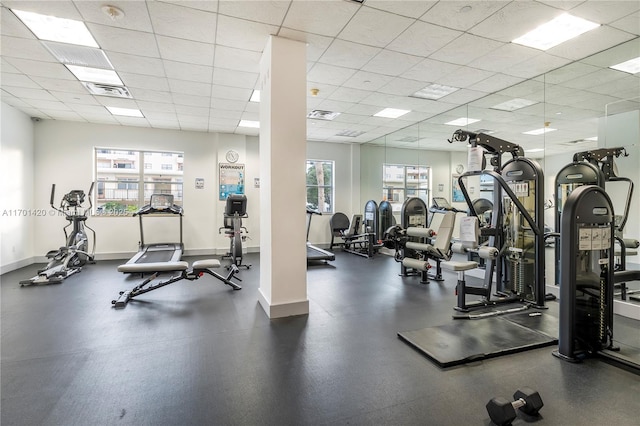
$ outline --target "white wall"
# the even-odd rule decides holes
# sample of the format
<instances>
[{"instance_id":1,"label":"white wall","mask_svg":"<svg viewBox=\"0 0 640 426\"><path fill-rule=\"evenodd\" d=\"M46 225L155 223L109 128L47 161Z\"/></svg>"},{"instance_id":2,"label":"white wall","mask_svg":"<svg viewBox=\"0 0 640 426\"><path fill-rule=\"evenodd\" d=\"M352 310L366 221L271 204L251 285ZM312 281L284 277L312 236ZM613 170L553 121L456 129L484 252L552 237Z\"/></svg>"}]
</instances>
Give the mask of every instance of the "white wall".
<instances>
[{"instance_id":1,"label":"white wall","mask_svg":"<svg viewBox=\"0 0 640 426\"><path fill-rule=\"evenodd\" d=\"M248 207L250 217L244 224L250 229L253 239L248 242L250 246L259 246L257 227L258 197L252 184L257 172L257 138L240 135L226 135L192 132L45 120L35 125L34 188L34 208L47 208L52 183L56 183L56 200L71 189L88 189L93 176L93 147L123 148L176 151L183 151L185 164L184 183L184 239L186 254L210 254L214 252L224 253L228 247L228 240L218 234L218 228L222 226L222 215L225 202L218 201L218 159L223 162L226 151L232 148L240 153L240 162L245 162L251 185L247 185ZM96 230L98 258L126 258L136 251L139 238L138 220L130 217L115 217L95 216L89 218L87 224ZM35 231L38 238L35 243L35 255L40 256L63 243L62 227L65 221L58 217L48 217L35 222ZM178 221L172 218L155 219L151 221L145 221L145 242L174 242L178 240ZM205 184L204 189L195 189L195 178L204 178Z\"/></svg>"},{"instance_id":2,"label":"white wall","mask_svg":"<svg viewBox=\"0 0 640 426\"><path fill-rule=\"evenodd\" d=\"M34 134L33 123L29 116L4 103L1 103L0 178L0 206L1 234L0 269L1 273L7 272L32 263L34 248L34 223L42 219L35 216L33 200L34 148Z\"/></svg>"}]
</instances>

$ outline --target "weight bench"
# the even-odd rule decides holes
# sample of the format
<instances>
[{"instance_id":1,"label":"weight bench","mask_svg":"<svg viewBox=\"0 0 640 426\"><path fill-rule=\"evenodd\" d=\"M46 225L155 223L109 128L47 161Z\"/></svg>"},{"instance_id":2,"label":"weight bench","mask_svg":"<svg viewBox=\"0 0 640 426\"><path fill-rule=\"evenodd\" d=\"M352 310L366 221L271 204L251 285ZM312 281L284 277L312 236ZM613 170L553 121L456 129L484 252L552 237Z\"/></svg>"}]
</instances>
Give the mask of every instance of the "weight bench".
<instances>
[{"instance_id":1,"label":"weight bench","mask_svg":"<svg viewBox=\"0 0 640 426\"><path fill-rule=\"evenodd\" d=\"M114 308L123 308L127 305L128 301L137 296L185 279L191 281L197 280L205 274L211 275L236 290L240 290L242 287L232 281L232 279L241 280L234 276L238 271L238 267L234 264L230 265L229 272L225 277L211 270L221 266L219 261L215 259L207 259L193 262L192 268L187 261L163 262L158 262L142 264L125 264L118 267L118 272L135 273L153 273L149 278L145 279L142 283L127 291L121 291L118 299L111 302ZM158 277L161 272L179 272L166 281L161 281L153 285L147 286Z\"/></svg>"}]
</instances>

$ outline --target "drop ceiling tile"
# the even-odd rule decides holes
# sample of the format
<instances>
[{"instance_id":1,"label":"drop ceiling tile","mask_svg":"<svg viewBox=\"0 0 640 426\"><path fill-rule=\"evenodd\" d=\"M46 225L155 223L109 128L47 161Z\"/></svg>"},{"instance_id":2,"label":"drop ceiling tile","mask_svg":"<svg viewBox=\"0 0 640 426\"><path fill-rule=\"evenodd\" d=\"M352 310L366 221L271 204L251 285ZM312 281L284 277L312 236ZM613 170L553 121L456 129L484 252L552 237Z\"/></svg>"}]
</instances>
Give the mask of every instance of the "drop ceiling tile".
<instances>
[{"instance_id":1,"label":"drop ceiling tile","mask_svg":"<svg viewBox=\"0 0 640 426\"><path fill-rule=\"evenodd\" d=\"M115 70L120 73L121 72L151 75L149 76L164 77L165 75L163 61L158 58L147 57L116 52L108 51L106 53Z\"/></svg>"},{"instance_id":2,"label":"drop ceiling tile","mask_svg":"<svg viewBox=\"0 0 640 426\"><path fill-rule=\"evenodd\" d=\"M450 1L439 1L422 16L421 15L420 20L441 26L461 31L466 31L483 21L504 7L508 3L499 1L468 2Z\"/></svg>"},{"instance_id":3,"label":"drop ceiling tile","mask_svg":"<svg viewBox=\"0 0 640 426\"><path fill-rule=\"evenodd\" d=\"M359 71L354 74L346 81L344 82L343 86L350 88L352 88L370 91L375 91L387 84L394 78L390 76L384 75L361 71Z\"/></svg>"},{"instance_id":4,"label":"drop ceiling tile","mask_svg":"<svg viewBox=\"0 0 640 426\"><path fill-rule=\"evenodd\" d=\"M604 50L609 46L614 45L621 44L636 37L626 32L609 27L601 26L578 37L561 44L546 51L549 54L573 60L578 60Z\"/></svg>"},{"instance_id":5,"label":"drop ceiling tile","mask_svg":"<svg viewBox=\"0 0 640 426\"><path fill-rule=\"evenodd\" d=\"M400 78L395 78L387 84L379 89L377 90L382 93L397 95L402 96L409 96L425 87L425 83L420 81L406 79Z\"/></svg>"},{"instance_id":6,"label":"drop ceiling tile","mask_svg":"<svg viewBox=\"0 0 640 426\"><path fill-rule=\"evenodd\" d=\"M357 69L361 68L375 57L382 49L373 47L347 41L336 39L326 50L318 62L331 65L338 64L343 67Z\"/></svg>"},{"instance_id":7,"label":"drop ceiling tile","mask_svg":"<svg viewBox=\"0 0 640 426\"><path fill-rule=\"evenodd\" d=\"M535 49L512 43L506 43L494 50L476 59L468 64L468 66L495 72L501 72L528 59L532 58L540 54L540 50Z\"/></svg>"},{"instance_id":8,"label":"drop ceiling tile","mask_svg":"<svg viewBox=\"0 0 640 426\"><path fill-rule=\"evenodd\" d=\"M217 46L215 54L214 66L227 69L243 71L248 72L259 73L259 65L262 54L259 52L255 52L247 50L232 48L224 46Z\"/></svg>"},{"instance_id":9,"label":"drop ceiling tile","mask_svg":"<svg viewBox=\"0 0 640 426\"><path fill-rule=\"evenodd\" d=\"M332 100L324 100L318 105L318 109L325 111L330 111L337 112L341 113L347 111L356 104L353 102L347 102Z\"/></svg>"},{"instance_id":10,"label":"drop ceiling tile","mask_svg":"<svg viewBox=\"0 0 640 426\"><path fill-rule=\"evenodd\" d=\"M284 18L290 5L290 1L261 1L257 2L235 1L220 1L218 12L220 14L257 22L269 24L278 26L282 24Z\"/></svg>"},{"instance_id":11,"label":"drop ceiling tile","mask_svg":"<svg viewBox=\"0 0 640 426\"><path fill-rule=\"evenodd\" d=\"M157 36L156 38L160 54L163 59L194 64L212 66L214 54L214 46L210 44L162 36Z\"/></svg>"},{"instance_id":12,"label":"drop ceiling tile","mask_svg":"<svg viewBox=\"0 0 640 426\"><path fill-rule=\"evenodd\" d=\"M49 91L58 91L74 93L79 94L85 94L86 90L79 80L57 79L33 76L33 80L36 82L43 88Z\"/></svg>"},{"instance_id":13,"label":"drop ceiling tile","mask_svg":"<svg viewBox=\"0 0 640 426\"><path fill-rule=\"evenodd\" d=\"M71 109L82 116L91 115L95 116L104 115L110 115L110 113L101 105L96 104L96 105L79 104L71 103L67 103Z\"/></svg>"},{"instance_id":14,"label":"drop ceiling tile","mask_svg":"<svg viewBox=\"0 0 640 426\"><path fill-rule=\"evenodd\" d=\"M367 0L365 5L369 7L412 18L418 18L435 5L438 1L410 1L404 2L400 1L380 0Z\"/></svg>"},{"instance_id":15,"label":"drop ceiling tile","mask_svg":"<svg viewBox=\"0 0 640 426\"><path fill-rule=\"evenodd\" d=\"M182 6L205 11L212 12L217 12L219 5L219 1L215 0L205 0L207 1L199 0L157 0L164 3L178 4Z\"/></svg>"},{"instance_id":16,"label":"drop ceiling tile","mask_svg":"<svg viewBox=\"0 0 640 426\"><path fill-rule=\"evenodd\" d=\"M324 36L306 33L288 28L281 28L279 32L280 36L294 40L301 41L307 43L307 60L313 62L318 60L326 50L333 40L331 37Z\"/></svg>"},{"instance_id":17,"label":"drop ceiling tile","mask_svg":"<svg viewBox=\"0 0 640 426\"><path fill-rule=\"evenodd\" d=\"M56 62L56 60L42 44L38 40L13 37L4 35L0 37L2 49L2 56L6 58L18 58L46 62Z\"/></svg>"},{"instance_id":18,"label":"drop ceiling tile","mask_svg":"<svg viewBox=\"0 0 640 426\"><path fill-rule=\"evenodd\" d=\"M26 59L12 58L4 58L13 66L23 73L31 76L46 77L61 79L76 80L74 76L68 70L65 66L59 63L38 61Z\"/></svg>"},{"instance_id":19,"label":"drop ceiling tile","mask_svg":"<svg viewBox=\"0 0 640 426\"><path fill-rule=\"evenodd\" d=\"M210 108L206 107L199 107L180 105L176 105L176 113L180 121L180 116L205 117L209 117Z\"/></svg>"},{"instance_id":20,"label":"drop ceiling tile","mask_svg":"<svg viewBox=\"0 0 640 426\"><path fill-rule=\"evenodd\" d=\"M346 68L330 65L320 63L316 63L306 77L312 81L323 83L339 85L342 84L355 74L355 69Z\"/></svg>"},{"instance_id":21,"label":"drop ceiling tile","mask_svg":"<svg viewBox=\"0 0 640 426\"><path fill-rule=\"evenodd\" d=\"M436 25L420 21L417 21L388 45L387 48L398 52L419 56L426 57L430 55L454 40L462 34L462 32L449 29Z\"/></svg>"},{"instance_id":22,"label":"drop ceiling tile","mask_svg":"<svg viewBox=\"0 0 640 426\"><path fill-rule=\"evenodd\" d=\"M247 101L251 98L252 91L251 89L222 86L213 84L211 94L213 98L218 98L232 100L243 101Z\"/></svg>"},{"instance_id":23,"label":"drop ceiling tile","mask_svg":"<svg viewBox=\"0 0 640 426\"><path fill-rule=\"evenodd\" d=\"M95 23L107 26L127 29L151 33L153 30L146 3L141 1L115 0L109 0L108 5L118 7L125 15L117 19L112 19L107 13L102 10L102 6L106 3L82 0L73 2L82 15L83 19L87 22Z\"/></svg>"},{"instance_id":24,"label":"drop ceiling tile","mask_svg":"<svg viewBox=\"0 0 640 426\"><path fill-rule=\"evenodd\" d=\"M67 0L49 1L39 1L9 0L10 1L3 0L2 5L11 9L27 11L64 18L78 20L83 19L72 2Z\"/></svg>"},{"instance_id":25,"label":"drop ceiling tile","mask_svg":"<svg viewBox=\"0 0 640 426\"><path fill-rule=\"evenodd\" d=\"M208 114L203 116L201 115L195 115L183 114L177 113L177 118L181 126L188 123L199 124L203 124L208 126Z\"/></svg>"},{"instance_id":26,"label":"drop ceiling tile","mask_svg":"<svg viewBox=\"0 0 640 426\"><path fill-rule=\"evenodd\" d=\"M640 12L635 12L610 24L610 26L627 32L636 35L640 35Z\"/></svg>"},{"instance_id":27,"label":"drop ceiling tile","mask_svg":"<svg viewBox=\"0 0 640 426\"><path fill-rule=\"evenodd\" d=\"M274 26L240 19L222 15L218 15L218 28L215 40L216 44L231 47L258 52L262 52L267 43L270 35L277 34L278 28Z\"/></svg>"},{"instance_id":28,"label":"drop ceiling tile","mask_svg":"<svg viewBox=\"0 0 640 426\"><path fill-rule=\"evenodd\" d=\"M141 110L146 111L153 111L161 113L174 114L175 116L175 105L171 103L163 103L151 101L137 100L136 102Z\"/></svg>"},{"instance_id":29,"label":"drop ceiling tile","mask_svg":"<svg viewBox=\"0 0 640 426\"><path fill-rule=\"evenodd\" d=\"M464 34L430 56L431 59L438 60L445 62L463 65L466 65L500 47L504 44L499 42L490 40L469 34Z\"/></svg>"},{"instance_id":30,"label":"drop ceiling tile","mask_svg":"<svg viewBox=\"0 0 640 426\"><path fill-rule=\"evenodd\" d=\"M239 121L242 116L243 111L231 111L224 109L219 109L211 108L209 116L216 119L232 120Z\"/></svg>"},{"instance_id":31,"label":"drop ceiling tile","mask_svg":"<svg viewBox=\"0 0 640 426\"><path fill-rule=\"evenodd\" d=\"M469 33L492 40L504 42L509 42L532 30L540 25L549 21L562 13L563 11L547 5L531 1L515 1L507 4L486 19L469 29Z\"/></svg>"},{"instance_id":32,"label":"drop ceiling tile","mask_svg":"<svg viewBox=\"0 0 640 426\"><path fill-rule=\"evenodd\" d=\"M172 103L172 98L171 93L167 91L160 91L153 89L147 89L132 87L128 87L129 90L134 99L140 101L144 101L162 103Z\"/></svg>"},{"instance_id":33,"label":"drop ceiling tile","mask_svg":"<svg viewBox=\"0 0 640 426\"><path fill-rule=\"evenodd\" d=\"M627 74L611 69L602 69L595 72L579 77L577 77L569 81L564 82L563 86L574 89L574 91L581 90L589 90L594 87L611 82L624 78Z\"/></svg>"},{"instance_id":34,"label":"drop ceiling tile","mask_svg":"<svg viewBox=\"0 0 640 426\"><path fill-rule=\"evenodd\" d=\"M361 7L341 32L339 33L338 38L340 39L377 47L385 47L412 24L415 20L390 13L366 7Z\"/></svg>"},{"instance_id":35,"label":"drop ceiling tile","mask_svg":"<svg viewBox=\"0 0 640 426\"><path fill-rule=\"evenodd\" d=\"M358 4L350 2L331 2L331 7L327 7L327 3L323 2L308 1L293 1L290 6L282 26L287 28L325 36L336 36L345 26L360 7Z\"/></svg>"},{"instance_id":36,"label":"drop ceiling tile","mask_svg":"<svg viewBox=\"0 0 640 426\"><path fill-rule=\"evenodd\" d=\"M147 5L155 34L189 40L204 42L210 42L214 40L216 32L216 14L193 9L175 4L164 3L160 2L147 2Z\"/></svg>"},{"instance_id":37,"label":"drop ceiling tile","mask_svg":"<svg viewBox=\"0 0 640 426\"><path fill-rule=\"evenodd\" d=\"M632 40L621 44L607 50L584 59L581 62L600 67L608 67L636 57L640 56L640 43L636 40Z\"/></svg>"},{"instance_id":38,"label":"drop ceiling tile","mask_svg":"<svg viewBox=\"0 0 640 426\"><path fill-rule=\"evenodd\" d=\"M451 74L437 79L436 82L444 85L462 88L467 88L470 86L494 75L494 72L481 70L469 67L460 67Z\"/></svg>"},{"instance_id":39,"label":"drop ceiling tile","mask_svg":"<svg viewBox=\"0 0 640 426\"><path fill-rule=\"evenodd\" d=\"M155 38L153 34L144 32L118 28L91 23L87 23L88 27L101 48L107 51L111 51L149 57L159 57L159 54Z\"/></svg>"},{"instance_id":40,"label":"drop ceiling tile","mask_svg":"<svg viewBox=\"0 0 640 426\"><path fill-rule=\"evenodd\" d=\"M130 88L138 88L147 89L166 92L170 91L167 79L163 77L158 77L146 75L138 74L127 73L121 72L119 75L121 79L126 86Z\"/></svg>"},{"instance_id":41,"label":"drop ceiling tile","mask_svg":"<svg viewBox=\"0 0 640 426\"><path fill-rule=\"evenodd\" d=\"M211 85L206 83L193 82L173 79L168 79L170 90L173 94L177 93L198 96L209 96L211 92Z\"/></svg>"},{"instance_id":42,"label":"drop ceiling tile","mask_svg":"<svg viewBox=\"0 0 640 426\"><path fill-rule=\"evenodd\" d=\"M74 111L65 111L61 110L51 109L42 108L41 111L48 115L52 119L56 120L73 121L85 121L79 114Z\"/></svg>"},{"instance_id":43,"label":"drop ceiling tile","mask_svg":"<svg viewBox=\"0 0 640 426\"><path fill-rule=\"evenodd\" d=\"M181 128L177 119L172 120L166 119L159 119L147 118L147 121L150 123L151 127L161 129L173 129L177 130Z\"/></svg>"},{"instance_id":44,"label":"drop ceiling tile","mask_svg":"<svg viewBox=\"0 0 640 426\"><path fill-rule=\"evenodd\" d=\"M383 50L364 66L362 67L362 71L394 76L399 76L419 63L423 58L387 50Z\"/></svg>"},{"instance_id":45,"label":"drop ceiling tile","mask_svg":"<svg viewBox=\"0 0 640 426\"><path fill-rule=\"evenodd\" d=\"M511 86L519 83L524 80L521 78L498 73L491 76L475 84L468 86L469 89L483 92L488 93L496 92Z\"/></svg>"},{"instance_id":46,"label":"drop ceiling tile","mask_svg":"<svg viewBox=\"0 0 640 426\"><path fill-rule=\"evenodd\" d=\"M365 90L356 89L345 87L339 87L334 90L328 97L328 99L339 101L359 102L370 94L370 92Z\"/></svg>"},{"instance_id":47,"label":"drop ceiling tile","mask_svg":"<svg viewBox=\"0 0 640 426\"><path fill-rule=\"evenodd\" d=\"M608 0L606 1L586 1L578 5L570 11L572 15L595 22L602 24L609 24L636 12L640 9L640 5L638 1L614 0Z\"/></svg>"},{"instance_id":48,"label":"drop ceiling tile","mask_svg":"<svg viewBox=\"0 0 640 426\"><path fill-rule=\"evenodd\" d=\"M11 86L28 88L39 89L40 87L35 81L23 74L17 74L4 72L4 67L0 80L2 83L2 87L9 87Z\"/></svg>"},{"instance_id":49,"label":"drop ceiling tile","mask_svg":"<svg viewBox=\"0 0 640 426\"><path fill-rule=\"evenodd\" d=\"M24 112L26 108L30 108L28 103L19 98L14 96L3 90L0 94L0 99L2 102L14 107Z\"/></svg>"},{"instance_id":50,"label":"drop ceiling tile","mask_svg":"<svg viewBox=\"0 0 640 426\"><path fill-rule=\"evenodd\" d=\"M625 98L640 97L640 76L627 74L618 79L604 82L590 87L589 90L596 93L602 94L606 94L624 97Z\"/></svg>"},{"instance_id":51,"label":"drop ceiling tile","mask_svg":"<svg viewBox=\"0 0 640 426\"><path fill-rule=\"evenodd\" d=\"M331 96L339 87L334 85L319 82L308 79L307 84L307 99L310 100L314 99L317 100L321 100L331 98ZM317 89L319 92L315 95L311 94L312 89Z\"/></svg>"},{"instance_id":52,"label":"drop ceiling tile","mask_svg":"<svg viewBox=\"0 0 640 426\"><path fill-rule=\"evenodd\" d=\"M113 107L134 109L138 109L139 107L135 100L111 97L101 96L96 96L96 100L102 105L106 107L106 106Z\"/></svg>"},{"instance_id":53,"label":"drop ceiling tile","mask_svg":"<svg viewBox=\"0 0 640 426\"><path fill-rule=\"evenodd\" d=\"M146 118L150 120L152 119L155 120L177 120L176 113L174 112L164 112L145 109L143 107L143 112Z\"/></svg>"},{"instance_id":54,"label":"drop ceiling tile","mask_svg":"<svg viewBox=\"0 0 640 426\"><path fill-rule=\"evenodd\" d=\"M117 122L121 124L122 125L140 127L148 127L148 121L144 118L133 117L119 116L114 116Z\"/></svg>"},{"instance_id":55,"label":"drop ceiling tile","mask_svg":"<svg viewBox=\"0 0 640 426\"><path fill-rule=\"evenodd\" d=\"M3 89L12 95L18 98L22 99L31 103L30 100L37 100L56 101L58 100L45 90L41 89L37 89L21 87L5 87L3 84Z\"/></svg>"},{"instance_id":56,"label":"drop ceiling tile","mask_svg":"<svg viewBox=\"0 0 640 426\"><path fill-rule=\"evenodd\" d=\"M241 71L216 68L215 67L213 77L213 84L218 85L249 89L253 89L256 85L260 73L241 72Z\"/></svg>"},{"instance_id":57,"label":"drop ceiling tile","mask_svg":"<svg viewBox=\"0 0 640 426\"><path fill-rule=\"evenodd\" d=\"M24 98L25 101L29 103L33 107L42 110L45 114L50 115L46 110L66 111L71 111L71 108L67 106L63 103L56 100L42 99L36 99L32 98L30 99ZM56 99L52 97L51 97L51 99Z\"/></svg>"},{"instance_id":58,"label":"drop ceiling tile","mask_svg":"<svg viewBox=\"0 0 640 426\"><path fill-rule=\"evenodd\" d=\"M10 36L20 38L33 39L37 39L34 35L9 9L5 8L1 8L0 13L0 34L4 36Z\"/></svg>"},{"instance_id":59,"label":"drop ceiling tile","mask_svg":"<svg viewBox=\"0 0 640 426\"><path fill-rule=\"evenodd\" d=\"M202 107L208 107L210 103L210 96L198 96L186 94L173 93L172 95L173 101L175 105L182 105Z\"/></svg>"},{"instance_id":60,"label":"drop ceiling tile","mask_svg":"<svg viewBox=\"0 0 640 426\"><path fill-rule=\"evenodd\" d=\"M355 124L359 124L360 123L366 119L366 116L347 113L341 113L340 115L336 117L333 121L338 122Z\"/></svg>"},{"instance_id":61,"label":"drop ceiling tile","mask_svg":"<svg viewBox=\"0 0 640 426\"><path fill-rule=\"evenodd\" d=\"M247 102L237 101L217 98L212 100L211 105L211 109L219 109L233 111L244 111L246 106Z\"/></svg>"},{"instance_id":62,"label":"drop ceiling tile","mask_svg":"<svg viewBox=\"0 0 640 426\"><path fill-rule=\"evenodd\" d=\"M438 79L454 72L459 68L459 65L455 65L450 63L429 59L425 59L420 62L409 70L403 73L401 77L425 82L434 82Z\"/></svg>"},{"instance_id":63,"label":"drop ceiling tile","mask_svg":"<svg viewBox=\"0 0 640 426\"><path fill-rule=\"evenodd\" d=\"M260 111L260 107L259 103L252 102L248 102L245 107L245 113L256 114L259 116Z\"/></svg>"},{"instance_id":64,"label":"drop ceiling tile","mask_svg":"<svg viewBox=\"0 0 640 426\"><path fill-rule=\"evenodd\" d=\"M557 57L549 54L543 53L503 71L506 74L523 78L530 78L544 74L571 62L571 60Z\"/></svg>"},{"instance_id":65,"label":"drop ceiling tile","mask_svg":"<svg viewBox=\"0 0 640 426\"><path fill-rule=\"evenodd\" d=\"M560 84L595 72L599 69L594 66L580 62L575 62L545 74L544 81L547 84Z\"/></svg>"}]
</instances>

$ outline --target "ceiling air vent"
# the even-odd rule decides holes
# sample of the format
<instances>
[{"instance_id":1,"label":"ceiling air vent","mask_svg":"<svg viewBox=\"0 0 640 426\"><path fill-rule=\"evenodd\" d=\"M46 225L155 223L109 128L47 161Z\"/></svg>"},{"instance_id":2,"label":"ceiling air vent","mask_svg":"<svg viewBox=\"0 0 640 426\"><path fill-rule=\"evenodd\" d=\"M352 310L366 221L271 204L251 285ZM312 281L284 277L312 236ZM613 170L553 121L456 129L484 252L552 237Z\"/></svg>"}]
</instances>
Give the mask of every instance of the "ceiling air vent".
<instances>
[{"instance_id":1,"label":"ceiling air vent","mask_svg":"<svg viewBox=\"0 0 640 426\"><path fill-rule=\"evenodd\" d=\"M339 112L335 112L322 110L312 110L307 116L307 118L323 120L332 120L337 117L337 116L341 114Z\"/></svg>"},{"instance_id":2,"label":"ceiling air vent","mask_svg":"<svg viewBox=\"0 0 640 426\"><path fill-rule=\"evenodd\" d=\"M365 133L364 131L350 130L343 130L335 135L335 136L350 137L356 137L361 135Z\"/></svg>"},{"instance_id":3,"label":"ceiling air vent","mask_svg":"<svg viewBox=\"0 0 640 426\"><path fill-rule=\"evenodd\" d=\"M41 43L63 64L97 68L113 70L113 67L108 58L103 50L95 48L70 44L44 41Z\"/></svg>"},{"instance_id":4,"label":"ceiling air vent","mask_svg":"<svg viewBox=\"0 0 640 426\"><path fill-rule=\"evenodd\" d=\"M82 83L88 91L94 95L103 96L107 96L123 98L132 98L131 94L126 87L122 86L115 86L97 83L86 82L82 82Z\"/></svg>"}]
</instances>

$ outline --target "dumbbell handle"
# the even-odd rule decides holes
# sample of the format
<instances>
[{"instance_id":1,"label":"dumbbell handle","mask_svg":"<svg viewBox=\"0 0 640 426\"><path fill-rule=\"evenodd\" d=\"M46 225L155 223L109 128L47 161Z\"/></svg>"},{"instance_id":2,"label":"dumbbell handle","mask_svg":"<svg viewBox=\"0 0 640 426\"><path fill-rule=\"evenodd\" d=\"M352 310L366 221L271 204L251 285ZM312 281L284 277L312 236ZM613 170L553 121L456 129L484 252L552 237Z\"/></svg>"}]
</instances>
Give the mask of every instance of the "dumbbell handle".
<instances>
[{"instance_id":1,"label":"dumbbell handle","mask_svg":"<svg viewBox=\"0 0 640 426\"><path fill-rule=\"evenodd\" d=\"M513 406L514 410L519 409L519 408L527 405L526 401L522 398L520 398L510 403Z\"/></svg>"}]
</instances>

